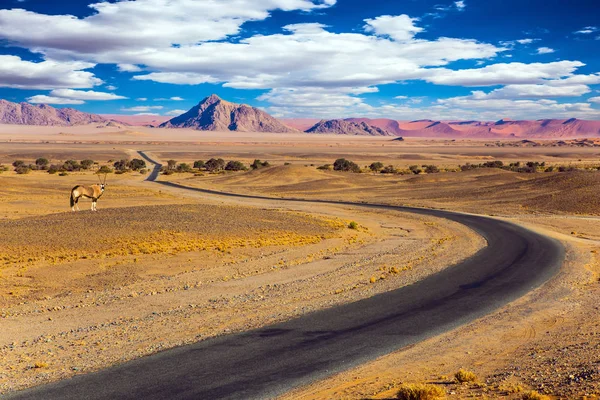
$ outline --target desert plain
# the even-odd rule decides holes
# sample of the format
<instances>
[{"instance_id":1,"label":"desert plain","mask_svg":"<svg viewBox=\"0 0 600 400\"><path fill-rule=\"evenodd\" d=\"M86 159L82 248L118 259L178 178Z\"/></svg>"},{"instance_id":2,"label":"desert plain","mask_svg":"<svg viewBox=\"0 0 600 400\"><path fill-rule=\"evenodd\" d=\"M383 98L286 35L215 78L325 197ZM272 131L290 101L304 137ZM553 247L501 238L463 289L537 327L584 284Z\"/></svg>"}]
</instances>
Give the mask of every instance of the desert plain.
<instances>
[{"instance_id":1,"label":"desert plain","mask_svg":"<svg viewBox=\"0 0 600 400\"><path fill-rule=\"evenodd\" d=\"M250 165L256 158L268 162L270 166L248 171L210 173L198 170L159 176L159 180L222 192L267 196L273 200L229 197L167 187L145 180L150 170L107 175L107 189L94 213L89 210L90 202L80 201L81 213L71 213L68 200L73 185L97 183L95 170L71 172L62 176L38 170L20 176L9 167L0 177L0 395L85 373L188 343L260 327L409 285L471 256L487 244L477 233L455 222L403 212L370 210L344 205L285 202L285 198L337 200L435 208L485 215L513 222L561 241L567 254L559 274L520 299L476 321L282 396L292 399L391 399L402 383L426 383L440 386L452 398L480 397L517 399L530 390L556 398L597 398L600 394L600 259L600 146L571 142L558 146L554 141L415 139L396 141L389 137L222 132L136 127L36 127L0 125L0 163L8 167L17 159L31 164L41 156L53 163L89 159L110 167L115 160L139 158L142 150L157 160L191 164L217 157ZM462 170L458 166L499 160L505 164L539 162L546 166L531 174L486 167ZM363 173L340 172L321 167L340 158L355 161ZM374 161L393 166L398 173L382 174L368 170ZM453 376L461 368L474 372L476 380L461 384ZM435 165L441 172L414 174L409 170L411 166Z\"/></svg>"}]
</instances>

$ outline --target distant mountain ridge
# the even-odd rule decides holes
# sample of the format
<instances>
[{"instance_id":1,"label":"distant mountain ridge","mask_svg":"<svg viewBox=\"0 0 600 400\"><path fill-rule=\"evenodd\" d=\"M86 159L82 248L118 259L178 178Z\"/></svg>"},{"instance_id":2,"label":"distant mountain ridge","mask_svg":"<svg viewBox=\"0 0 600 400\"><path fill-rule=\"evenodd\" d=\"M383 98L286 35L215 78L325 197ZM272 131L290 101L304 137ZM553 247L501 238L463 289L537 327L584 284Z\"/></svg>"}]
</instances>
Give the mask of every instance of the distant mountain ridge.
<instances>
[{"instance_id":1,"label":"distant mountain ridge","mask_svg":"<svg viewBox=\"0 0 600 400\"><path fill-rule=\"evenodd\" d=\"M108 123L109 120L99 115L82 112L71 108L62 108L58 109L45 104L38 105L34 105L27 103L15 103L4 100L0 100L0 124L30 125L43 126L65 126L84 125L94 123Z\"/></svg>"},{"instance_id":2,"label":"distant mountain ridge","mask_svg":"<svg viewBox=\"0 0 600 400\"><path fill-rule=\"evenodd\" d=\"M477 121L439 121L429 120L399 121L387 119L349 118L345 121L358 122L364 122L387 130L398 136L409 137L454 138L492 138L496 139L507 138L535 138L542 139L600 137L600 121L581 120L576 118L564 119L522 120L517 121L506 119L502 119L495 122Z\"/></svg>"},{"instance_id":3,"label":"distant mountain ridge","mask_svg":"<svg viewBox=\"0 0 600 400\"><path fill-rule=\"evenodd\" d=\"M161 128L191 128L200 130L221 131L260 132L289 133L297 133L298 131L285 125L275 118L263 111L245 104L237 104L226 101L213 94L203 100L187 112L160 125Z\"/></svg>"},{"instance_id":4,"label":"distant mountain ridge","mask_svg":"<svg viewBox=\"0 0 600 400\"><path fill-rule=\"evenodd\" d=\"M322 120L304 132L309 133L334 134L348 135L377 136L394 136L394 134L382 128L368 124L364 121L356 122L339 119L333 120Z\"/></svg>"}]
</instances>

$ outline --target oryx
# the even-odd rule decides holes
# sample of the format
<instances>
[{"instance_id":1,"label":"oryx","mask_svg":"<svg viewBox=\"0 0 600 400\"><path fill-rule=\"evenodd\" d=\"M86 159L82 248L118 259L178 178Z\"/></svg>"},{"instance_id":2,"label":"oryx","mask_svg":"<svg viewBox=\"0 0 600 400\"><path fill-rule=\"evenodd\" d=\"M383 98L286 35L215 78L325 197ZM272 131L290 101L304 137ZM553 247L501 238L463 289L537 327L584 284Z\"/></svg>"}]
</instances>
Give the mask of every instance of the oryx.
<instances>
[{"instance_id":1,"label":"oryx","mask_svg":"<svg viewBox=\"0 0 600 400\"><path fill-rule=\"evenodd\" d=\"M106 175L103 183L99 176L98 178L101 183L88 186L78 185L73 188L71 192L70 200L70 204L73 211L79 211L78 202L81 197L88 198L92 199L91 211L97 211L96 206L97 200L101 197L104 192L106 185Z\"/></svg>"}]
</instances>

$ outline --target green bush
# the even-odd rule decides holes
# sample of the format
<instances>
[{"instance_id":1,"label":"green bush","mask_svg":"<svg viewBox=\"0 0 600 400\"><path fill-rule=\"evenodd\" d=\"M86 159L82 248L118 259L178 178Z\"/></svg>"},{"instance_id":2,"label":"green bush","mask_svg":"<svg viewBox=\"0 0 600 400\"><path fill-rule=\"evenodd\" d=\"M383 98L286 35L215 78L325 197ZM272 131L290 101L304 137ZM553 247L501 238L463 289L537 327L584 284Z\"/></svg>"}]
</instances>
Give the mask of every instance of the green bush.
<instances>
[{"instance_id":1,"label":"green bush","mask_svg":"<svg viewBox=\"0 0 600 400\"><path fill-rule=\"evenodd\" d=\"M334 162L333 169L337 171L346 171L353 172L357 173L361 171L359 166L355 163L351 161L347 160L343 158L339 158L341 159L338 159Z\"/></svg>"},{"instance_id":2,"label":"green bush","mask_svg":"<svg viewBox=\"0 0 600 400\"><path fill-rule=\"evenodd\" d=\"M186 163L182 163L177 166L176 171L180 173L191 172L193 171L192 166Z\"/></svg>"},{"instance_id":3,"label":"green bush","mask_svg":"<svg viewBox=\"0 0 600 400\"><path fill-rule=\"evenodd\" d=\"M114 162L113 166L116 172L124 172L128 170L128 161L124 159Z\"/></svg>"},{"instance_id":4,"label":"green bush","mask_svg":"<svg viewBox=\"0 0 600 400\"><path fill-rule=\"evenodd\" d=\"M348 225L348 228L353 230L357 230L358 229L358 225L355 221L351 221Z\"/></svg>"},{"instance_id":5,"label":"green bush","mask_svg":"<svg viewBox=\"0 0 600 400\"><path fill-rule=\"evenodd\" d=\"M112 170L109 166L103 165L105 166L101 166L99 170L96 172L99 174L104 174L113 173L113 168Z\"/></svg>"},{"instance_id":6,"label":"green bush","mask_svg":"<svg viewBox=\"0 0 600 400\"><path fill-rule=\"evenodd\" d=\"M68 160L63 164L62 168L63 170L71 172L74 171L79 171L81 168L81 166L78 161L74 160Z\"/></svg>"},{"instance_id":7,"label":"green bush","mask_svg":"<svg viewBox=\"0 0 600 400\"><path fill-rule=\"evenodd\" d=\"M29 166L25 165L21 165L15 168L15 172L18 174L27 174L31 172L31 168Z\"/></svg>"},{"instance_id":8,"label":"green bush","mask_svg":"<svg viewBox=\"0 0 600 400\"><path fill-rule=\"evenodd\" d=\"M225 167L225 170L230 171L245 171L248 169L242 162L238 161L232 161L229 161Z\"/></svg>"},{"instance_id":9,"label":"green bush","mask_svg":"<svg viewBox=\"0 0 600 400\"><path fill-rule=\"evenodd\" d=\"M36 159L35 163L38 168L41 169L46 169L49 163L49 160L45 158L41 157L37 159Z\"/></svg>"},{"instance_id":10,"label":"green bush","mask_svg":"<svg viewBox=\"0 0 600 400\"><path fill-rule=\"evenodd\" d=\"M82 169L87 170L88 170L94 165L94 161L90 159L83 159L80 164Z\"/></svg>"},{"instance_id":11,"label":"green bush","mask_svg":"<svg viewBox=\"0 0 600 400\"><path fill-rule=\"evenodd\" d=\"M332 170L332 165L330 164L327 164L317 167L318 170Z\"/></svg>"},{"instance_id":12,"label":"green bush","mask_svg":"<svg viewBox=\"0 0 600 400\"><path fill-rule=\"evenodd\" d=\"M389 165L381 169L380 173L385 174L393 174L397 173L397 172L396 168L392 165Z\"/></svg>"},{"instance_id":13,"label":"green bush","mask_svg":"<svg viewBox=\"0 0 600 400\"><path fill-rule=\"evenodd\" d=\"M201 160L198 160L193 163L193 168L198 169L206 168L205 167L205 162Z\"/></svg>"},{"instance_id":14,"label":"green bush","mask_svg":"<svg viewBox=\"0 0 600 400\"><path fill-rule=\"evenodd\" d=\"M134 158L128 162L127 167L134 171L137 171L141 169L146 168L146 163L144 160L140 159L136 159Z\"/></svg>"},{"instance_id":15,"label":"green bush","mask_svg":"<svg viewBox=\"0 0 600 400\"><path fill-rule=\"evenodd\" d=\"M217 172L223 170L225 166L226 165L224 160L220 158L218 159L212 158L206 162L205 165L206 170L210 172Z\"/></svg>"},{"instance_id":16,"label":"green bush","mask_svg":"<svg viewBox=\"0 0 600 400\"><path fill-rule=\"evenodd\" d=\"M12 166L16 168L21 166L25 165L25 162L22 160L17 160L12 163Z\"/></svg>"},{"instance_id":17,"label":"green bush","mask_svg":"<svg viewBox=\"0 0 600 400\"><path fill-rule=\"evenodd\" d=\"M370 170L375 172L379 172L380 171L384 168L384 164L380 162L373 162L369 167Z\"/></svg>"},{"instance_id":18,"label":"green bush","mask_svg":"<svg viewBox=\"0 0 600 400\"><path fill-rule=\"evenodd\" d=\"M258 169L264 167L269 167L270 165L268 161L266 161L262 162L261 160L257 159L255 159L253 163L249 166L253 169Z\"/></svg>"},{"instance_id":19,"label":"green bush","mask_svg":"<svg viewBox=\"0 0 600 400\"><path fill-rule=\"evenodd\" d=\"M425 165L427 166L423 166L425 170L425 172L429 174L434 173L439 173L440 171L438 167L434 165Z\"/></svg>"}]
</instances>

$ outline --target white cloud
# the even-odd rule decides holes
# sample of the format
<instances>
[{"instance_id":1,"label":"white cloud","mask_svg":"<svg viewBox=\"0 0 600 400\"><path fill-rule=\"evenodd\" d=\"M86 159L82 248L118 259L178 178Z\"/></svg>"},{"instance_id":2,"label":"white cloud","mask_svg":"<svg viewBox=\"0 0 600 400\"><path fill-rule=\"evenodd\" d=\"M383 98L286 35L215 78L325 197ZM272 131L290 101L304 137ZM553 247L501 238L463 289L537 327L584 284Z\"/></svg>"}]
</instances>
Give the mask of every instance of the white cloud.
<instances>
[{"instance_id":1,"label":"white cloud","mask_svg":"<svg viewBox=\"0 0 600 400\"><path fill-rule=\"evenodd\" d=\"M595 32L598 31L598 27L592 26L589 26L585 27L580 30L573 32L576 34L590 34Z\"/></svg>"},{"instance_id":2,"label":"white cloud","mask_svg":"<svg viewBox=\"0 0 600 400\"><path fill-rule=\"evenodd\" d=\"M137 98L136 101L139 101L144 102L148 100L148 98L142 97L141 98Z\"/></svg>"},{"instance_id":3,"label":"white cloud","mask_svg":"<svg viewBox=\"0 0 600 400\"><path fill-rule=\"evenodd\" d=\"M397 41L407 41L412 39L418 33L423 31L424 29L414 25L414 22L419 20L416 18L411 18L407 15L392 16L390 15L386 15L371 19L365 19L366 24L364 27L365 31L374 33L380 36L388 36Z\"/></svg>"},{"instance_id":4,"label":"white cloud","mask_svg":"<svg viewBox=\"0 0 600 400\"><path fill-rule=\"evenodd\" d=\"M177 109L176 110L172 110L166 113L165 115L174 116L178 116L183 114L187 112L189 110L185 110Z\"/></svg>"},{"instance_id":5,"label":"white cloud","mask_svg":"<svg viewBox=\"0 0 600 400\"><path fill-rule=\"evenodd\" d=\"M102 80L95 77L93 73L84 70L93 68L96 64L86 62L74 61L60 62L49 60L38 62L32 62L23 60L19 57L10 55L0 55L0 87L6 87L22 89L41 89L68 88L90 88L102 84Z\"/></svg>"},{"instance_id":6,"label":"white cloud","mask_svg":"<svg viewBox=\"0 0 600 400\"><path fill-rule=\"evenodd\" d=\"M145 80L163 83L167 83L183 85L196 85L204 83L217 83L218 80L208 75L186 72L156 72L144 75L138 75L133 77L134 80Z\"/></svg>"},{"instance_id":7,"label":"white cloud","mask_svg":"<svg viewBox=\"0 0 600 400\"><path fill-rule=\"evenodd\" d=\"M181 97L177 96L173 97L171 97L170 100L175 101L184 101L185 99Z\"/></svg>"},{"instance_id":8,"label":"white cloud","mask_svg":"<svg viewBox=\"0 0 600 400\"><path fill-rule=\"evenodd\" d=\"M80 100L64 98L55 97L44 95L36 95L28 98L27 99L28 102L34 104L57 104L64 105L68 104L75 105L79 105L84 104L84 101Z\"/></svg>"},{"instance_id":9,"label":"white cloud","mask_svg":"<svg viewBox=\"0 0 600 400\"><path fill-rule=\"evenodd\" d=\"M515 41L521 44L525 45L533 43L535 41L537 41L541 39L531 38L523 38L525 39L520 39Z\"/></svg>"},{"instance_id":10,"label":"white cloud","mask_svg":"<svg viewBox=\"0 0 600 400\"><path fill-rule=\"evenodd\" d=\"M144 112L148 112L152 110L160 110L164 108L163 106L134 106L136 107L125 108L121 108L121 111L132 112L138 112L142 113Z\"/></svg>"},{"instance_id":11,"label":"white cloud","mask_svg":"<svg viewBox=\"0 0 600 400\"><path fill-rule=\"evenodd\" d=\"M153 100L155 101L182 101L186 100L180 97L174 96L176 97L164 98L157 98Z\"/></svg>"},{"instance_id":12,"label":"white cloud","mask_svg":"<svg viewBox=\"0 0 600 400\"><path fill-rule=\"evenodd\" d=\"M592 103L599 103L600 105L600 97L590 97L592 98L588 98L588 101Z\"/></svg>"},{"instance_id":13,"label":"white cloud","mask_svg":"<svg viewBox=\"0 0 600 400\"><path fill-rule=\"evenodd\" d=\"M133 64L119 64L118 63L117 68L120 72L139 72L143 69L138 66Z\"/></svg>"},{"instance_id":14,"label":"white cloud","mask_svg":"<svg viewBox=\"0 0 600 400\"><path fill-rule=\"evenodd\" d=\"M513 84L532 84L541 83L545 80L571 76L576 69L585 65L578 61L560 61L548 63L533 63L529 64L521 63L499 63L486 66L486 67L474 69L453 70L442 68L430 69L428 75L422 78L429 82L442 85L461 86L489 86Z\"/></svg>"},{"instance_id":15,"label":"white cloud","mask_svg":"<svg viewBox=\"0 0 600 400\"><path fill-rule=\"evenodd\" d=\"M463 11L466 7L465 1L461 1L463 0L459 1L455 1L454 4L456 8L460 11Z\"/></svg>"},{"instance_id":16,"label":"white cloud","mask_svg":"<svg viewBox=\"0 0 600 400\"><path fill-rule=\"evenodd\" d=\"M537 49L537 54L547 54L554 53L555 51L554 49L547 47L541 47Z\"/></svg>"},{"instance_id":17,"label":"white cloud","mask_svg":"<svg viewBox=\"0 0 600 400\"><path fill-rule=\"evenodd\" d=\"M86 91L67 89L57 89L52 91L51 91L50 95L54 97L67 98L67 99L86 100L103 101L114 100L127 99L127 97L121 96L111 93L100 92L92 91Z\"/></svg>"},{"instance_id":18,"label":"white cloud","mask_svg":"<svg viewBox=\"0 0 600 400\"><path fill-rule=\"evenodd\" d=\"M119 88L113 85L109 85L107 86L106 87L107 90L114 91L118 89Z\"/></svg>"},{"instance_id":19,"label":"white cloud","mask_svg":"<svg viewBox=\"0 0 600 400\"><path fill-rule=\"evenodd\" d=\"M408 96L396 96L393 98L403 100L408 99Z\"/></svg>"}]
</instances>

